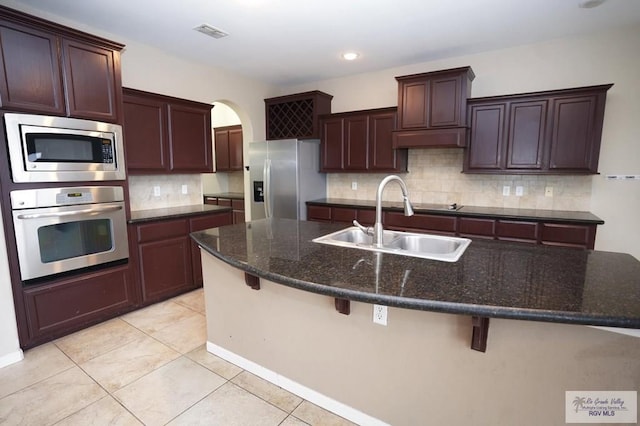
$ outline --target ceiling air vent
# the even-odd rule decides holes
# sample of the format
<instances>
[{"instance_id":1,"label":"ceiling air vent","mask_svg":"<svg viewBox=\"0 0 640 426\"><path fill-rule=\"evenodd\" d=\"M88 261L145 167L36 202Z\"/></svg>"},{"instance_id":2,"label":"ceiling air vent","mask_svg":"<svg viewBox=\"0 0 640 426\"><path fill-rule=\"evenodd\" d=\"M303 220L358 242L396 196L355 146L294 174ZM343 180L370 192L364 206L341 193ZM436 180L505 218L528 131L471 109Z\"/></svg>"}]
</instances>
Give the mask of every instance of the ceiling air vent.
<instances>
[{"instance_id":1,"label":"ceiling air vent","mask_svg":"<svg viewBox=\"0 0 640 426\"><path fill-rule=\"evenodd\" d=\"M222 30L207 24L201 24L193 29L197 31L217 39L225 37L229 35L229 34Z\"/></svg>"}]
</instances>

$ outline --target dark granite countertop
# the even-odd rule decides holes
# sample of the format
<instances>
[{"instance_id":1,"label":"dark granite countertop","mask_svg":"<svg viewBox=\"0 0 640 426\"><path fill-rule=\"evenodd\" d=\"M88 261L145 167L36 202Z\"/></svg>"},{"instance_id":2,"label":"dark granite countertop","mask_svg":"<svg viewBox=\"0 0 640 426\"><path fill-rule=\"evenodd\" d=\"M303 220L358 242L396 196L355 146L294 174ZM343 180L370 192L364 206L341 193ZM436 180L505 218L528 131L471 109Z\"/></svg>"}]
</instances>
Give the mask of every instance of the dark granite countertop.
<instances>
[{"instance_id":1,"label":"dark granite countertop","mask_svg":"<svg viewBox=\"0 0 640 426\"><path fill-rule=\"evenodd\" d=\"M233 199L244 200L245 196L244 193L238 192L225 192L223 193L207 193L202 195L205 197L213 197L220 198Z\"/></svg>"},{"instance_id":2,"label":"dark granite countertop","mask_svg":"<svg viewBox=\"0 0 640 426\"><path fill-rule=\"evenodd\" d=\"M183 217L189 216L200 215L207 213L217 212L232 211L232 207L213 205L200 204L196 205L191 205L175 207L149 209L133 211L131 211L131 217L128 223L136 223L159 220Z\"/></svg>"},{"instance_id":3,"label":"dark granite countertop","mask_svg":"<svg viewBox=\"0 0 640 426\"><path fill-rule=\"evenodd\" d=\"M429 204L413 204L415 213L424 213L454 216L477 217L486 217L519 220L572 222L586 224L604 224L603 220L589 212L581 211L564 211L531 209L509 208L490 207L468 206L464 205L457 210L449 210L447 205ZM336 198L327 198L308 201L307 204L318 205L325 205L335 207L362 208L370 208L375 209L375 201L371 200L355 200ZM402 203L387 202L383 202L383 210L395 210L402 211L403 207Z\"/></svg>"},{"instance_id":4,"label":"dark granite countertop","mask_svg":"<svg viewBox=\"0 0 640 426\"><path fill-rule=\"evenodd\" d=\"M489 317L633 328L640 328L640 261L627 254L474 239L458 262L450 263L312 243L313 238L344 228L344 225L279 219L263 220L211 229L191 234L192 238L212 255L231 265L254 275L295 288L339 298L411 309Z\"/></svg>"}]
</instances>

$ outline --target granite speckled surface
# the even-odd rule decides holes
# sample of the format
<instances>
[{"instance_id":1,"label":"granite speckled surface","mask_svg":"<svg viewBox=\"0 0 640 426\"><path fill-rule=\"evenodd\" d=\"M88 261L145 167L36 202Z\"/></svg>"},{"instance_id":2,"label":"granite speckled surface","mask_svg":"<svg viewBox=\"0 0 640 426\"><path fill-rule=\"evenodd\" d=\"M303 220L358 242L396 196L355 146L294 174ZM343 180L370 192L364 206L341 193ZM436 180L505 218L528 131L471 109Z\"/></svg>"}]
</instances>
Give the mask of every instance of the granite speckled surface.
<instances>
[{"instance_id":1,"label":"granite speckled surface","mask_svg":"<svg viewBox=\"0 0 640 426\"><path fill-rule=\"evenodd\" d=\"M128 223L136 223L166 219L198 215L215 212L233 211L231 207L213 205L197 204L195 205L191 205L175 207L149 209L143 210L131 211L131 217Z\"/></svg>"},{"instance_id":2,"label":"granite speckled surface","mask_svg":"<svg viewBox=\"0 0 640 426\"><path fill-rule=\"evenodd\" d=\"M234 267L274 282L316 293L357 301L421 310L491 317L632 328L640 328L640 261L627 254L482 240L474 240L457 263L449 263L314 243L313 238L344 228L344 225L279 219L265 219L242 224L221 227L191 234L192 238L209 253Z\"/></svg>"},{"instance_id":3,"label":"granite speckled surface","mask_svg":"<svg viewBox=\"0 0 640 426\"><path fill-rule=\"evenodd\" d=\"M414 210L417 213L439 214L443 215L473 217L486 217L517 220L549 221L572 222L586 224L595 224L599 225L604 224L603 220L589 212L579 211L542 210L530 209L464 206L456 210L449 210L446 205L424 204L413 204ZM375 209L375 201L367 201L336 198L326 198L307 202L307 204L316 205L324 205L334 207L363 208L370 208ZM392 210L403 211L403 203L383 202L383 210Z\"/></svg>"}]
</instances>

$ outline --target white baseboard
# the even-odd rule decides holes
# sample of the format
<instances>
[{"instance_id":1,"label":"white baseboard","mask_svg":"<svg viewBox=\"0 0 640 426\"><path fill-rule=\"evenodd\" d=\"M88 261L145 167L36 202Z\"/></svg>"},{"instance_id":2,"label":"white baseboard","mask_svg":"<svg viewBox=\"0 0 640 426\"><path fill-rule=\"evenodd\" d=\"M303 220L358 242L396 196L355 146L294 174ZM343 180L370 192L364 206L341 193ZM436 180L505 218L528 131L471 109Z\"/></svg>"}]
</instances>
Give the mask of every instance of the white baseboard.
<instances>
[{"instance_id":1,"label":"white baseboard","mask_svg":"<svg viewBox=\"0 0 640 426\"><path fill-rule=\"evenodd\" d=\"M255 363L223 348L211 342L207 341L206 347L207 351L248 371L306 400L355 423L361 425L370 425L383 426L388 424L316 391Z\"/></svg>"},{"instance_id":2,"label":"white baseboard","mask_svg":"<svg viewBox=\"0 0 640 426\"><path fill-rule=\"evenodd\" d=\"M640 338L640 329L634 329L615 327L593 326L587 326L589 327L606 331L622 334L635 337Z\"/></svg>"},{"instance_id":3,"label":"white baseboard","mask_svg":"<svg viewBox=\"0 0 640 426\"><path fill-rule=\"evenodd\" d=\"M24 358L23 352L20 348L18 350L2 356L0 356L0 368L10 365L23 360Z\"/></svg>"}]
</instances>

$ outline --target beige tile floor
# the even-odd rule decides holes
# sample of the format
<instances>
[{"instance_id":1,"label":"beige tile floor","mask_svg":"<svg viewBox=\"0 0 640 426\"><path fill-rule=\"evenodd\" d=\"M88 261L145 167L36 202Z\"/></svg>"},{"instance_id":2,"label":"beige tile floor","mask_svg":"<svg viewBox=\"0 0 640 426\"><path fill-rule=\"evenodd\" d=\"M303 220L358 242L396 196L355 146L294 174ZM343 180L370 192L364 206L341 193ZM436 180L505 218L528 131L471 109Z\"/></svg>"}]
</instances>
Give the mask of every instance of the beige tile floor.
<instances>
[{"instance_id":1,"label":"beige tile floor","mask_svg":"<svg viewBox=\"0 0 640 426\"><path fill-rule=\"evenodd\" d=\"M203 293L200 289L105 322L27 351L24 361L0 369L0 424L13 425L282 425L351 425L353 424L209 353L205 349L206 333Z\"/></svg>"}]
</instances>

